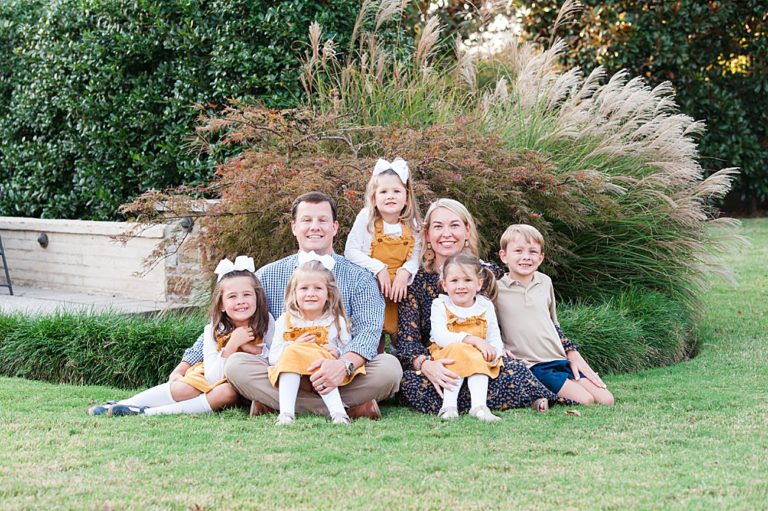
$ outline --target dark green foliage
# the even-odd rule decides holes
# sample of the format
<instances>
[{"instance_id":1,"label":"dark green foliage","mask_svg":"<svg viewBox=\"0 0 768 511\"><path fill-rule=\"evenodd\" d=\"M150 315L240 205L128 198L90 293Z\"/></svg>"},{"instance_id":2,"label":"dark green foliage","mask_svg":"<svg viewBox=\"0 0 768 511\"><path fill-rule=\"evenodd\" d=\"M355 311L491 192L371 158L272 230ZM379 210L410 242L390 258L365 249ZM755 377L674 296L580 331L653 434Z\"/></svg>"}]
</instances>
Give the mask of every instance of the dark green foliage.
<instances>
[{"instance_id":1,"label":"dark green foliage","mask_svg":"<svg viewBox=\"0 0 768 511\"><path fill-rule=\"evenodd\" d=\"M352 30L358 2L350 0L336 1L255 2L248 0L226 0L171 2L163 0L63 0L55 2L3 2L0 6L0 184L0 214L41 217L116 219L118 206L148 189L208 181L221 153L195 154L188 139L195 129L195 103L214 110L231 98L247 99L278 107L294 105L300 96L298 57L304 53L307 29L317 19L337 41Z\"/></svg>"},{"instance_id":2,"label":"dark green foliage","mask_svg":"<svg viewBox=\"0 0 768 511\"><path fill-rule=\"evenodd\" d=\"M677 101L682 112L707 123L707 131L699 145L702 165L709 171L734 166L742 168L741 179L732 192L731 200L741 202L741 208L752 210L768 203L768 26L768 11L763 0L725 1L691 1L639 2L623 0L583 0L586 8L580 20L559 30L557 35L565 37L569 49L568 64L581 66L588 71L600 63L611 73L627 68L632 75L643 76L653 85L669 80L675 87ZM560 1L548 0L534 4L524 23L533 38L548 41Z\"/></svg>"},{"instance_id":3,"label":"dark green foliage","mask_svg":"<svg viewBox=\"0 0 768 511\"><path fill-rule=\"evenodd\" d=\"M693 353L697 348L693 322L690 311L680 304L660 293L639 288L629 288L604 302L590 303L562 304L558 306L558 316L564 332L580 346L580 351L593 368L602 373L630 372L648 368L669 365L680 361Z\"/></svg>"},{"instance_id":4,"label":"dark green foliage","mask_svg":"<svg viewBox=\"0 0 768 511\"><path fill-rule=\"evenodd\" d=\"M202 331L205 321L200 315L169 316L163 317L126 316L113 313L92 315L72 313L61 313L43 317L15 316L0 316L0 374L59 383L106 385L125 388L134 388L157 384L167 380L168 374L178 364L185 349L192 345Z\"/></svg>"}]
</instances>

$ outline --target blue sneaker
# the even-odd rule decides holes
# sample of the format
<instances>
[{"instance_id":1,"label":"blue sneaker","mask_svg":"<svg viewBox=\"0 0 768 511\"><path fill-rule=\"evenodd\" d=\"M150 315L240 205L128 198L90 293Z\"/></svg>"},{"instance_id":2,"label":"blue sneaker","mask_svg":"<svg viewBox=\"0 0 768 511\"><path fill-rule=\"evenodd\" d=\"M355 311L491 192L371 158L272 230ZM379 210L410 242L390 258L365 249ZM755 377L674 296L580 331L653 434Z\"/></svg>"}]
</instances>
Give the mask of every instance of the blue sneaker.
<instances>
[{"instance_id":1,"label":"blue sneaker","mask_svg":"<svg viewBox=\"0 0 768 511\"><path fill-rule=\"evenodd\" d=\"M116 404L110 407L109 415L114 416L141 415L143 415L145 410L149 407L145 406L137 406Z\"/></svg>"},{"instance_id":2,"label":"blue sneaker","mask_svg":"<svg viewBox=\"0 0 768 511\"><path fill-rule=\"evenodd\" d=\"M92 416L104 415L105 414L109 415L111 407L117 402L114 401L109 401L102 405L97 405L92 407L88 409L87 413Z\"/></svg>"}]
</instances>

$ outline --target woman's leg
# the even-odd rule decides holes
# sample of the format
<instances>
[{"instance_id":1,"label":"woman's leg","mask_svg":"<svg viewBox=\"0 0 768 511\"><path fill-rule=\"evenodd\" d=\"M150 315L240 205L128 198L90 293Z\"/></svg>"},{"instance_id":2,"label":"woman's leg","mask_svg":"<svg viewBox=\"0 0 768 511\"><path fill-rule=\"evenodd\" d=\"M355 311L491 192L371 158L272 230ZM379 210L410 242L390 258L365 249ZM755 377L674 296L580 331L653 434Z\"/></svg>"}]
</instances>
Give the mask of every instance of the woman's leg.
<instances>
[{"instance_id":1,"label":"woman's leg","mask_svg":"<svg viewBox=\"0 0 768 511\"><path fill-rule=\"evenodd\" d=\"M546 388L531 372L521 360L507 357L503 357L503 364L498 377L490 380L489 384L487 404L489 408L496 410L503 410L511 408L522 408L529 407L536 399L545 398L551 402L568 403L567 399L560 397Z\"/></svg>"}]
</instances>

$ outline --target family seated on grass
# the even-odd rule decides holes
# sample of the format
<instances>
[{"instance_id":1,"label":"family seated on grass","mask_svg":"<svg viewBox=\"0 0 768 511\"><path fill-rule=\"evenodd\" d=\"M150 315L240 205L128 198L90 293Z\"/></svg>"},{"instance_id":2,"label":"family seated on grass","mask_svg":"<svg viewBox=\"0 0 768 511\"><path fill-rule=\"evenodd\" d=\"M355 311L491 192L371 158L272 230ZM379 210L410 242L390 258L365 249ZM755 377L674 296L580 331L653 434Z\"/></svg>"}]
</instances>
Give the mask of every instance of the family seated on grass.
<instances>
[{"instance_id":1,"label":"family seated on grass","mask_svg":"<svg viewBox=\"0 0 768 511\"><path fill-rule=\"evenodd\" d=\"M477 228L471 215L460 202L442 198L431 204L422 223L418 212L406 161L378 161L366 190L366 207L358 214L347 240L344 257L333 253L333 242L338 230L336 201L322 192L308 192L293 201L291 229L299 244L299 252L255 270L252 258L243 256L219 262L209 314L211 321L166 382L124 400L89 408L90 415L147 415L212 412L237 404L241 396L251 401L251 416L278 411L277 424L292 424L298 412L329 415L333 423L346 424L357 417L380 419L379 402L395 397L415 409L451 421L464 411L484 422L501 420L491 411L531 406L536 411L546 411L552 403L613 404L613 395L560 329L556 315L554 292L551 279L537 270L544 258L544 241L538 230L528 225L512 225L502 234L499 254L508 271L478 258ZM389 335L392 354L385 353L384 336Z\"/></svg>"}]
</instances>

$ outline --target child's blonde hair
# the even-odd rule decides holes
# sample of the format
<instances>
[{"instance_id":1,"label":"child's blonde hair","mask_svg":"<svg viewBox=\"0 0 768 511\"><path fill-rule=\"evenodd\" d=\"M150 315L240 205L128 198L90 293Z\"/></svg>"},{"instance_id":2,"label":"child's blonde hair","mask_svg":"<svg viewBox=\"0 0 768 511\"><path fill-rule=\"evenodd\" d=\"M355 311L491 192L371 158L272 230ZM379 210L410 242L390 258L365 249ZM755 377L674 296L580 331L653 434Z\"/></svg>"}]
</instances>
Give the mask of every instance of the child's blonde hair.
<instances>
[{"instance_id":1,"label":"child's blonde hair","mask_svg":"<svg viewBox=\"0 0 768 511\"><path fill-rule=\"evenodd\" d=\"M381 176L394 176L398 178L403 185L406 191L406 203L399 217L399 222L406 225L410 228L417 226L421 223L421 217L412 184L412 176L409 176L405 184L394 170L389 169L372 176L367 185L365 193L365 206L369 213L368 232L373 233L375 221L381 219L381 215L376 206L375 194L378 187Z\"/></svg>"},{"instance_id":2,"label":"child's blonde hair","mask_svg":"<svg viewBox=\"0 0 768 511\"><path fill-rule=\"evenodd\" d=\"M345 310L342 298L333 273L322 265L321 261L308 261L297 267L290 279L286 288L284 297L285 311L297 317L303 317L297 301L297 295L296 290L301 278L302 274L311 273L317 273L324 276L328 297L323 309L323 317L330 315L334 318L334 323L338 332L342 333L341 324L338 318L344 318L348 331L351 332L351 324Z\"/></svg>"},{"instance_id":3,"label":"child's blonde hair","mask_svg":"<svg viewBox=\"0 0 768 511\"><path fill-rule=\"evenodd\" d=\"M222 276L213 290L209 314L215 332L220 335L228 335L236 328L233 322L222 309L223 287L227 280L238 277L246 277L251 280L255 294L256 302L256 309L249 322L249 326L252 330L256 339L263 339L267 332L269 325L269 315L267 298L263 287L259 279L250 270L234 270Z\"/></svg>"},{"instance_id":4,"label":"child's blonde hair","mask_svg":"<svg viewBox=\"0 0 768 511\"><path fill-rule=\"evenodd\" d=\"M501 250L506 250L507 245L511 242L514 237L519 234L528 243L532 243L539 244L543 253L545 246L544 238L539 230L532 226L527 224L513 224L508 227L502 235L500 241L500 246Z\"/></svg>"},{"instance_id":5,"label":"child's blonde hair","mask_svg":"<svg viewBox=\"0 0 768 511\"><path fill-rule=\"evenodd\" d=\"M447 258L443 266L441 280L443 280L447 274L448 270L451 266L459 266L463 271L469 275L473 275L477 278L483 281L481 288L479 292L491 301L495 301L498 293L498 287L495 276L489 267L485 266L478 257L467 251L462 251Z\"/></svg>"},{"instance_id":6,"label":"child's blonde hair","mask_svg":"<svg viewBox=\"0 0 768 511\"><path fill-rule=\"evenodd\" d=\"M463 204L453 199L445 198L440 198L433 202L428 209L423 223L421 229L422 240L427 240L427 233L431 219L431 215L439 208L444 208L457 215L467 228L469 232L469 237L467 241L467 245L464 250L469 250L474 256L479 256L477 229L473 218L471 214ZM429 259L429 254L430 250L422 250L422 266L427 270L435 273L438 269L434 267L433 260Z\"/></svg>"}]
</instances>

